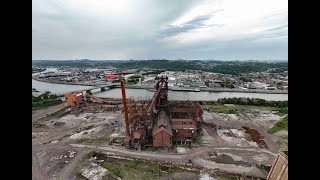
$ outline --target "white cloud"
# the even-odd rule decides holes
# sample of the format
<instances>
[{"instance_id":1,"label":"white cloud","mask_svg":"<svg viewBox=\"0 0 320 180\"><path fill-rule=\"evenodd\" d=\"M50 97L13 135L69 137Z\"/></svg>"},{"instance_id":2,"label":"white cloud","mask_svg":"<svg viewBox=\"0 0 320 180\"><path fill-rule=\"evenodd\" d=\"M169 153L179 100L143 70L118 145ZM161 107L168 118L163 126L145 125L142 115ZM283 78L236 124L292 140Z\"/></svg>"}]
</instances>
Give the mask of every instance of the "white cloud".
<instances>
[{"instance_id":1,"label":"white cloud","mask_svg":"<svg viewBox=\"0 0 320 180\"><path fill-rule=\"evenodd\" d=\"M74 58L107 59L134 59L161 58L176 59L180 58L193 59L231 59L235 58L246 59L260 59L271 57L278 59L287 59L288 27L288 2L284 0L179 0L172 1L168 0L152 0L32 0L32 43L33 59L67 59Z\"/></svg>"},{"instance_id":2,"label":"white cloud","mask_svg":"<svg viewBox=\"0 0 320 180\"><path fill-rule=\"evenodd\" d=\"M207 1L188 12L181 17L177 18L171 25L179 26L200 16L207 15L211 15L211 18L204 22L206 26L186 32L180 34L174 37L168 37L167 41L170 44L175 43L179 45L186 45L189 43L193 43L209 39L220 41L225 41L251 37L254 36L265 33L264 31L275 27L282 26L287 24L287 1L283 0L240 0L217 0L215 1ZM287 33L288 30L284 28L281 32Z\"/></svg>"}]
</instances>

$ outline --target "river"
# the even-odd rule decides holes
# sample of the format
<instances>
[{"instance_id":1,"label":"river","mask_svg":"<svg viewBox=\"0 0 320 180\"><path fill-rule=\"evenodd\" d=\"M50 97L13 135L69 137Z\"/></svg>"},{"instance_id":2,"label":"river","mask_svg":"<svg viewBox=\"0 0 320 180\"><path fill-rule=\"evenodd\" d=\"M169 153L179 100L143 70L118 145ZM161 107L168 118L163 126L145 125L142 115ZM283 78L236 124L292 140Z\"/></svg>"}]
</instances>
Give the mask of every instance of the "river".
<instances>
[{"instance_id":1,"label":"river","mask_svg":"<svg viewBox=\"0 0 320 180\"><path fill-rule=\"evenodd\" d=\"M180 100L201 101L208 101L217 100L220 98L242 97L257 98L259 98L269 100L274 100L279 101L288 100L288 94L271 94L249 93L227 92L189 92L173 91L169 90L168 95L168 99L171 100ZM136 99L147 99L152 98L155 92L151 92L147 90L143 89L126 89L126 96L129 97L133 97ZM122 89L119 88L115 89L111 89L107 91L97 93L96 96L101 97L110 97L121 98L121 90Z\"/></svg>"},{"instance_id":2,"label":"river","mask_svg":"<svg viewBox=\"0 0 320 180\"><path fill-rule=\"evenodd\" d=\"M49 91L56 94L60 95L65 94L72 91L77 91L84 90L92 88L92 86L73 85L61 84L56 84L43 82L37 81L32 79L32 88L38 89L37 90L42 92Z\"/></svg>"},{"instance_id":3,"label":"river","mask_svg":"<svg viewBox=\"0 0 320 180\"><path fill-rule=\"evenodd\" d=\"M207 101L218 100L219 98L223 98L242 97L257 98L269 100L281 101L288 100L288 94L272 94L250 93L228 92L190 92L168 91L169 98L168 96L169 100L179 100L202 101ZM49 91L56 94L64 94L73 91L81 91L92 88L92 86L71 85L61 84L57 84L35 81L37 80L32 80L32 87L40 91ZM153 97L154 93L144 89L126 89L126 97L132 97L136 99L148 99ZM111 89L103 92L99 92L95 94L95 96L102 97L106 97L121 98L121 88L114 88L116 89Z\"/></svg>"}]
</instances>

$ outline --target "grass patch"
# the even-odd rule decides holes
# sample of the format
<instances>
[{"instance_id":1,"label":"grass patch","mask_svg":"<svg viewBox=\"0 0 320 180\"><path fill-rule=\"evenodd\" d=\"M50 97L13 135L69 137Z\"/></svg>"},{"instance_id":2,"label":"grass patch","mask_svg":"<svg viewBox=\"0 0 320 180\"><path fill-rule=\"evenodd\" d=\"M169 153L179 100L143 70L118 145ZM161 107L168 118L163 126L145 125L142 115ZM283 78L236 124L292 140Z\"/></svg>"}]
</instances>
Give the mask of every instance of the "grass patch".
<instances>
[{"instance_id":1,"label":"grass patch","mask_svg":"<svg viewBox=\"0 0 320 180\"><path fill-rule=\"evenodd\" d=\"M169 173L185 173L183 172L192 173L199 173L197 172L185 169L179 167L175 167L171 169L170 168Z\"/></svg>"},{"instance_id":2,"label":"grass patch","mask_svg":"<svg viewBox=\"0 0 320 180\"><path fill-rule=\"evenodd\" d=\"M90 152L86 154L83 156L83 159L89 159L94 156L92 155L95 153L92 152Z\"/></svg>"},{"instance_id":3,"label":"grass patch","mask_svg":"<svg viewBox=\"0 0 320 180\"><path fill-rule=\"evenodd\" d=\"M45 124L37 122L34 122L32 125L33 128L47 128L49 127Z\"/></svg>"},{"instance_id":4,"label":"grass patch","mask_svg":"<svg viewBox=\"0 0 320 180\"><path fill-rule=\"evenodd\" d=\"M109 163L102 163L101 166L109 171L111 171L109 172L121 178L123 178L123 174L119 168Z\"/></svg>"},{"instance_id":5,"label":"grass patch","mask_svg":"<svg viewBox=\"0 0 320 180\"><path fill-rule=\"evenodd\" d=\"M203 144L203 141L201 136L199 135L195 136L193 139L193 143L196 144L201 144L199 145Z\"/></svg>"},{"instance_id":6,"label":"grass patch","mask_svg":"<svg viewBox=\"0 0 320 180\"><path fill-rule=\"evenodd\" d=\"M238 113L244 110L251 109L253 108L258 109L262 111L273 111L284 112L286 108L277 108L266 106L262 106L246 105L242 105L226 106L222 104L209 104L208 107L209 107L211 111L218 113L233 114L240 114Z\"/></svg>"},{"instance_id":7,"label":"grass patch","mask_svg":"<svg viewBox=\"0 0 320 180\"><path fill-rule=\"evenodd\" d=\"M213 112L220 113L233 114L237 114L239 110L241 110L243 109L236 106L228 107L229 106L219 105L208 105L208 106Z\"/></svg>"},{"instance_id":8,"label":"grass patch","mask_svg":"<svg viewBox=\"0 0 320 180\"><path fill-rule=\"evenodd\" d=\"M58 99L44 99L37 101L36 102L32 101L32 110L37 110L47 107L55 105L62 103L62 101L59 97Z\"/></svg>"},{"instance_id":9,"label":"grass patch","mask_svg":"<svg viewBox=\"0 0 320 180\"><path fill-rule=\"evenodd\" d=\"M163 175L164 176L168 176L169 174L178 173L193 173L200 174L197 172L188 170L177 167L173 168L168 168L167 173L162 173L160 170L160 166L159 164L147 161L139 160L131 160L121 159L111 158L104 154L98 153L96 153L97 160L104 160L100 165L104 168L106 169L112 174L122 178L124 180L152 180L157 179ZM108 179L107 175L102 179Z\"/></svg>"},{"instance_id":10,"label":"grass patch","mask_svg":"<svg viewBox=\"0 0 320 180\"><path fill-rule=\"evenodd\" d=\"M60 118L65 115L65 111L69 108L68 107L64 107L59 110L46 116L47 118L51 118L55 117L56 118Z\"/></svg>"},{"instance_id":11,"label":"grass patch","mask_svg":"<svg viewBox=\"0 0 320 180\"><path fill-rule=\"evenodd\" d=\"M94 139L90 138L83 138L78 140L77 139L77 143L97 143L106 142L110 142L111 139L109 138L98 138Z\"/></svg>"},{"instance_id":12,"label":"grass patch","mask_svg":"<svg viewBox=\"0 0 320 180\"><path fill-rule=\"evenodd\" d=\"M106 161L101 164L101 166L107 169L111 173L114 175L119 177L125 180L128 179L141 180L139 179L150 180L157 179L157 175L159 172L159 165L154 163L136 160L135 161L127 160L115 159L111 158L107 158L102 155L101 155L97 157L99 158L98 159L102 158Z\"/></svg>"},{"instance_id":13,"label":"grass patch","mask_svg":"<svg viewBox=\"0 0 320 180\"><path fill-rule=\"evenodd\" d=\"M280 116L282 116L288 114L288 108L277 108L273 109L273 111L277 111L277 113L276 114Z\"/></svg>"},{"instance_id":14,"label":"grass patch","mask_svg":"<svg viewBox=\"0 0 320 180\"><path fill-rule=\"evenodd\" d=\"M272 128L268 130L268 133L271 134L275 133L282 130L288 130L288 116L285 117L274 125Z\"/></svg>"}]
</instances>

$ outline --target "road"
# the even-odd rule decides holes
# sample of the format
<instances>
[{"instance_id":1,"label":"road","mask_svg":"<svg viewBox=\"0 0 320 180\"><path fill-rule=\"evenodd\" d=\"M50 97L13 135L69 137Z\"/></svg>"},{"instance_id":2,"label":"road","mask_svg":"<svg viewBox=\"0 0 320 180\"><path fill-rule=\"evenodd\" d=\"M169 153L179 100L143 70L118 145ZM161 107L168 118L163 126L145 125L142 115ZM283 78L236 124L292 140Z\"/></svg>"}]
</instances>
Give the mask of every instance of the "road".
<instances>
[{"instance_id":1,"label":"road","mask_svg":"<svg viewBox=\"0 0 320 180\"><path fill-rule=\"evenodd\" d=\"M57 179L60 180L64 180L69 179L71 178L67 177L73 174L71 173L75 168L77 164L81 159L84 155L90 152L90 150L86 149L82 149L78 151L76 155L72 160L72 161L68 163L68 165L63 168L59 178Z\"/></svg>"},{"instance_id":2,"label":"road","mask_svg":"<svg viewBox=\"0 0 320 180\"><path fill-rule=\"evenodd\" d=\"M187 159L183 156L185 155L176 155L165 153L167 154L158 153L160 152L155 153L143 151L130 150L125 148L112 146L96 146L92 145L76 144L71 144L71 147L92 149L92 150L108 152L109 155L114 155L123 156L132 157L140 159L151 160L159 160L168 161L183 162L187 162Z\"/></svg>"},{"instance_id":3,"label":"road","mask_svg":"<svg viewBox=\"0 0 320 180\"><path fill-rule=\"evenodd\" d=\"M40 169L39 169L40 167L35 154L33 152L32 157L32 180L46 180L47 178L42 174Z\"/></svg>"},{"instance_id":4,"label":"road","mask_svg":"<svg viewBox=\"0 0 320 180\"><path fill-rule=\"evenodd\" d=\"M193 149L189 151L185 154L175 154L155 153L143 151L139 151L131 150L121 147L109 146L101 146L78 144L71 144L72 147L89 149L97 151L110 155L120 156L125 157L137 159L141 159L153 161L171 162L177 164L184 165L191 160L197 162L196 164L202 167L207 167L206 165L213 162L208 160L202 159L209 152L215 151L219 151L219 153L228 153L237 154L241 153L241 157L245 160L248 160L257 164L261 164L261 160L254 159L263 153L266 154L267 158L264 162L269 162L270 165L273 160L273 156L277 155L266 149L255 148L251 147L237 147L239 146L231 147L219 147L207 146ZM237 168L233 167L231 172L230 167L235 165L228 165L224 164L214 163L215 168L212 169L218 168L223 171L237 173L241 174L241 173L246 171L246 174L255 177L266 178L264 174L258 169L254 166L251 166L250 168L238 166Z\"/></svg>"},{"instance_id":5,"label":"road","mask_svg":"<svg viewBox=\"0 0 320 180\"><path fill-rule=\"evenodd\" d=\"M37 153L44 152L55 151L55 148L77 149L76 156L63 167L61 171L56 174L59 180L68 179L74 179L74 169L84 155L92 150L111 155L148 160L166 162L173 162L182 165L186 164L190 159L198 163L196 165L213 169L218 168L221 170L230 171L231 168L234 172L232 165L225 165L213 162L207 159L209 153L215 151L221 154L222 153L234 155L234 157L238 157L244 161L254 164L268 164L276 154L275 149L276 147L274 142L269 137L269 136L263 128L249 122L221 122L217 123L231 126L232 127L239 127L246 126L258 130L261 134L265 136L265 141L270 149L263 149L256 147L250 147L228 146L224 144L219 145L216 141L209 144L203 144L202 147L196 147L188 150L184 153L180 154L142 151L130 150L123 147L104 145L71 144L69 143L75 143L68 138L62 138L67 135L75 132L78 128L93 125L97 126L105 124L105 121L99 121L95 122L80 122L76 126L57 129L33 129L33 132L47 132L48 134L34 138L32 141L32 180L40 180L47 179L44 175L45 172L41 173L41 170L39 166L42 163L41 158L37 159ZM32 115L32 122L36 121L44 117L48 114L54 113L64 107L64 104L60 104L48 108L36 111ZM244 169L244 170L248 171L247 175L251 175L257 177L261 177L261 176L254 165L250 170ZM212 137L206 131L204 133L204 137L208 138ZM60 142L45 144L49 142L60 139ZM242 167L238 170L241 170L246 167Z\"/></svg>"}]
</instances>

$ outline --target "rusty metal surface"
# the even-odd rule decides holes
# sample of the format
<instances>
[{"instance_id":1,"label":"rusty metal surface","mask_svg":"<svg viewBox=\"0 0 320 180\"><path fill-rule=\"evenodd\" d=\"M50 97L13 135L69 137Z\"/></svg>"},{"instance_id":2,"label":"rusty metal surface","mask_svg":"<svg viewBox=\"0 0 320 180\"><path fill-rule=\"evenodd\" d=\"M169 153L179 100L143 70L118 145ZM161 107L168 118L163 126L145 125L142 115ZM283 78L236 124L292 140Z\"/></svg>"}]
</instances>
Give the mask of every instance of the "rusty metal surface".
<instances>
[{"instance_id":1,"label":"rusty metal surface","mask_svg":"<svg viewBox=\"0 0 320 180\"><path fill-rule=\"evenodd\" d=\"M174 108L170 108L169 111L172 112L183 112L188 113L186 112L193 113L194 112L194 108L192 107L172 107Z\"/></svg>"},{"instance_id":2,"label":"rusty metal surface","mask_svg":"<svg viewBox=\"0 0 320 180\"><path fill-rule=\"evenodd\" d=\"M129 136L130 134L129 130L128 113L127 109L126 96L124 84L124 82L125 81L121 80L121 85L122 95L123 105L125 118L126 130L126 135Z\"/></svg>"}]
</instances>

